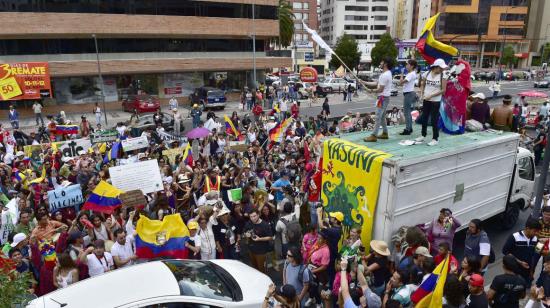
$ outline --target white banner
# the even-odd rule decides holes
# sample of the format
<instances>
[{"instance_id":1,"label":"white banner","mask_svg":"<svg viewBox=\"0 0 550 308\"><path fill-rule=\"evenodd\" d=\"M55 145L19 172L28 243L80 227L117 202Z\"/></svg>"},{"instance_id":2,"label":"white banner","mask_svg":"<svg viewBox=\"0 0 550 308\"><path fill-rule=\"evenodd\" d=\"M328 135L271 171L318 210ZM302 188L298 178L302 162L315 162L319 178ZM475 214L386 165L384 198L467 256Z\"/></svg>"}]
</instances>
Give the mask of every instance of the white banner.
<instances>
[{"instance_id":1,"label":"white banner","mask_svg":"<svg viewBox=\"0 0 550 308\"><path fill-rule=\"evenodd\" d=\"M121 141L123 150L125 152L127 152L143 148L147 148L149 145L148 140L146 136L141 136L139 137L126 139Z\"/></svg>"},{"instance_id":2,"label":"white banner","mask_svg":"<svg viewBox=\"0 0 550 308\"><path fill-rule=\"evenodd\" d=\"M51 213L55 212L57 210L64 208L82 204L85 200L83 198L81 188L79 184L75 184L66 187L62 187L54 190L48 191L48 197L49 209Z\"/></svg>"},{"instance_id":3,"label":"white banner","mask_svg":"<svg viewBox=\"0 0 550 308\"><path fill-rule=\"evenodd\" d=\"M113 186L124 191L136 190L139 189L145 194L157 191L160 191L164 189L158 163L156 160L148 160L146 161L134 163L121 166L116 166L109 168L109 174L110 174Z\"/></svg>"},{"instance_id":4,"label":"white banner","mask_svg":"<svg viewBox=\"0 0 550 308\"><path fill-rule=\"evenodd\" d=\"M63 157L70 157L70 158L78 156L82 151L87 153L89 148L93 146L89 139L76 139L72 140L60 142L56 142L52 143L52 147L56 150L61 152Z\"/></svg>"}]
</instances>

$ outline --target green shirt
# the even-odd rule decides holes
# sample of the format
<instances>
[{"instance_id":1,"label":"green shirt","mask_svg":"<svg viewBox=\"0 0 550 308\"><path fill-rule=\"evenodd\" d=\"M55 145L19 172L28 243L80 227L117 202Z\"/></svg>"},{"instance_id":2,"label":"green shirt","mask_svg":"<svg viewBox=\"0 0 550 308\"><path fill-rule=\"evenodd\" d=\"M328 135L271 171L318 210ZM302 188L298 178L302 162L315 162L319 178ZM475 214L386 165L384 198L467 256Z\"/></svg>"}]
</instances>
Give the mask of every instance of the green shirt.
<instances>
[{"instance_id":1,"label":"green shirt","mask_svg":"<svg viewBox=\"0 0 550 308\"><path fill-rule=\"evenodd\" d=\"M33 230L35 226L33 222L31 221L29 221L28 225L24 225L20 223L16 225L15 229L15 233L23 233L28 236L31 234L32 228Z\"/></svg>"}]
</instances>

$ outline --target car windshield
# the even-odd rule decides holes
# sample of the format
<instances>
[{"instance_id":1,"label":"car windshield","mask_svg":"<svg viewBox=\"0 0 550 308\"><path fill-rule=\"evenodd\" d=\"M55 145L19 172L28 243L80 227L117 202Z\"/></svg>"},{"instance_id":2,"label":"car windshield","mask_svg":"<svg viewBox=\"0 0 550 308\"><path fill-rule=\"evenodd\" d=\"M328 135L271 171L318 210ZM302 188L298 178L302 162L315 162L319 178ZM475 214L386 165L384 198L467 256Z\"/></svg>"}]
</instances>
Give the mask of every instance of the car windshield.
<instances>
[{"instance_id":1,"label":"car windshield","mask_svg":"<svg viewBox=\"0 0 550 308\"><path fill-rule=\"evenodd\" d=\"M182 296L193 296L227 301L242 300L242 295L239 287L236 281L224 270L220 267L212 263L208 262L181 260L167 260L162 262L172 271L177 281Z\"/></svg>"},{"instance_id":2,"label":"car windshield","mask_svg":"<svg viewBox=\"0 0 550 308\"><path fill-rule=\"evenodd\" d=\"M154 97L149 95L137 95L135 98L141 101L146 101L152 99L154 99Z\"/></svg>"},{"instance_id":3,"label":"car windshield","mask_svg":"<svg viewBox=\"0 0 550 308\"><path fill-rule=\"evenodd\" d=\"M212 91L208 91L207 95L210 96L214 96L218 97L220 96L224 96L224 92L220 90L210 90Z\"/></svg>"}]
</instances>

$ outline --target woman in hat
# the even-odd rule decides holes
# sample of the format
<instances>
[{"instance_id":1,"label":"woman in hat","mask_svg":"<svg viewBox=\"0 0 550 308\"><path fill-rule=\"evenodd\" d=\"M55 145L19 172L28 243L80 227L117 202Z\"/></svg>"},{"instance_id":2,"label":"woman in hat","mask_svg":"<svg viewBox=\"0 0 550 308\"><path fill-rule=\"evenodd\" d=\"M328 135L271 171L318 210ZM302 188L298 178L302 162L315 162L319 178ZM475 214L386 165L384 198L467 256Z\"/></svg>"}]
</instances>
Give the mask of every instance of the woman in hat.
<instances>
[{"instance_id":1,"label":"woman in hat","mask_svg":"<svg viewBox=\"0 0 550 308\"><path fill-rule=\"evenodd\" d=\"M362 263L365 269L365 273L372 276L372 284L371 288L373 292L377 294L378 296L382 296L386 284L389 280L391 276L389 268L389 261L390 251L386 242L378 240L371 240L370 244L371 252L369 255L362 258Z\"/></svg>"}]
</instances>

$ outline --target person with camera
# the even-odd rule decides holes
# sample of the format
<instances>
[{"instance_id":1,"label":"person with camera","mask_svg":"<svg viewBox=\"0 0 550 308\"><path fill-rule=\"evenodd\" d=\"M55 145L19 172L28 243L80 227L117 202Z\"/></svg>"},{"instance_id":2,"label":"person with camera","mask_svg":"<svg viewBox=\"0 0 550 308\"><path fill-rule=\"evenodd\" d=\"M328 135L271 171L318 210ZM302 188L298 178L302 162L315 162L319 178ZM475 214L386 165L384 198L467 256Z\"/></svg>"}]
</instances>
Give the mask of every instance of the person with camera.
<instances>
[{"instance_id":1,"label":"person with camera","mask_svg":"<svg viewBox=\"0 0 550 308\"><path fill-rule=\"evenodd\" d=\"M249 214L249 220L244 226L245 236L248 241L248 246L251 266L263 273L266 273L266 256L269 250L270 250L269 243L273 238L273 236L270 225L261 219L258 209L253 209Z\"/></svg>"},{"instance_id":2,"label":"person with camera","mask_svg":"<svg viewBox=\"0 0 550 308\"><path fill-rule=\"evenodd\" d=\"M429 227L426 231L426 234L430 243L431 250L431 254L436 255L438 252L438 248L441 243L444 242L449 244L449 247L453 247L454 236L456 229L462 225L460 221L453 216L451 210L447 208L441 208L439 215L436 219L434 219Z\"/></svg>"},{"instance_id":3,"label":"person with camera","mask_svg":"<svg viewBox=\"0 0 550 308\"><path fill-rule=\"evenodd\" d=\"M237 227L233 221L230 215L230 210L225 207L220 210L218 214L218 224L212 226L216 243L216 249L220 257L223 257L223 259L239 259L239 248L240 236L237 232Z\"/></svg>"}]
</instances>

